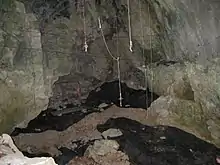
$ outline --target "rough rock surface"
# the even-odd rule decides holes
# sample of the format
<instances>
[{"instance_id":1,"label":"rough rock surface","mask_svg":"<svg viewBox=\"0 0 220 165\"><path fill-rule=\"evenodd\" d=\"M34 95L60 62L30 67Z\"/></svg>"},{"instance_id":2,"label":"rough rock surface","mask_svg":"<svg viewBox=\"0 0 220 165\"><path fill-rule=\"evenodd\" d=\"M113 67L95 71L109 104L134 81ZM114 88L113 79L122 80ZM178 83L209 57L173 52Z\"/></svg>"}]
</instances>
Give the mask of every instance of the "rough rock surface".
<instances>
[{"instance_id":1,"label":"rough rock surface","mask_svg":"<svg viewBox=\"0 0 220 165\"><path fill-rule=\"evenodd\" d=\"M0 119L0 132L9 130L18 123L24 125L46 108L53 89L53 95L50 99L49 108L57 108L67 103L78 104L87 97L89 92L103 82L110 81L117 78L117 64L110 56L103 41L97 20L100 15L103 30L107 44L113 55L120 55L121 59L120 64L121 78L130 87L138 89L145 87L144 81L145 77L143 71L140 67L145 63L159 63L159 65L148 65L147 74L148 83L157 94L174 96L178 99L190 100L201 106L202 113L197 114L199 118L205 117L203 125L208 121L207 127L211 132L212 138L219 139L219 104L220 100L219 61L219 3L215 1L201 1L181 0L131 1L131 27L134 52L129 51L127 8L127 1L106 1L102 2L93 0L85 2L85 20L83 16L83 0L78 0L76 4L65 0L58 2L50 1L30 0L23 3L15 1L13 5L0 11L0 61L1 65L0 72L0 87L1 91L0 100L1 105L0 114L5 117ZM83 50L85 36L89 47L87 55ZM160 66L161 60L166 62ZM184 112L188 110L184 108Z\"/></svg>"},{"instance_id":2,"label":"rough rock surface","mask_svg":"<svg viewBox=\"0 0 220 165\"><path fill-rule=\"evenodd\" d=\"M121 131L117 129L111 129L104 131L102 134L102 135L105 139L110 138L121 136L123 135Z\"/></svg>"},{"instance_id":3,"label":"rough rock surface","mask_svg":"<svg viewBox=\"0 0 220 165\"><path fill-rule=\"evenodd\" d=\"M167 113L161 113L163 117L169 118L171 122L166 124L171 126L167 126L157 125L160 118L159 117L151 116L146 110L130 108L120 108L113 106L104 111L97 113L90 114L83 119L69 127L68 129L61 132L53 131L52 130L39 133L21 133L13 138L13 139L20 150L31 155L37 155L48 154L54 157L58 157L62 155L65 163L59 163L59 165L65 164L72 159L68 164L86 164L91 165L108 164L125 164L134 163L142 165L143 164L150 163L154 165L169 165L174 163L178 165L183 165L187 164L192 165L196 164L201 165L206 164L215 165L220 150L213 145L198 138L198 137L202 137L202 132L197 128L187 126L186 129L189 133L174 127L176 123L170 124L173 121L173 116L166 116ZM174 110L179 105L185 106L183 104L179 104L178 100L171 103L169 111ZM104 140L102 136L107 132L111 132L111 135ZM74 154L68 155L62 148L66 148ZM115 135L109 130L117 130ZM188 133L197 134L197 137L193 135ZM164 109L158 109L158 111L162 111ZM80 152L77 150L82 147Z\"/></svg>"},{"instance_id":4,"label":"rough rock surface","mask_svg":"<svg viewBox=\"0 0 220 165\"><path fill-rule=\"evenodd\" d=\"M114 118L110 119L105 123L97 126L97 129L101 132L112 128L119 129L123 132L123 136L114 138L120 146L120 150L129 156L129 161L133 164L144 165L148 164L155 165L172 165L170 164L183 165L187 164L190 165L196 165L194 164L203 165L205 164L210 165L217 165L216 159L220 151L220 150L213 145L199 139L191 134L185 132L173 127L159 125L152 127L145 125L133 120L121 117L123 118Z\"/></svg>"},{"instance_id":5,"label":"rough rock surface","mask_svg":"<svg viewBox=\"0 0 220 165\"><path fill-rule=\"evenodd\" d=\"M147 115L148 120L154 119L152 121L156 124L173 126L181 129L191 133L203 139L219 145L218 140L216 142L216 138L211 137L210 131L207 129L209 128L206 123L209 119L204 115L202 115L203 113L201 106L190 100L185 100L169 96L162 96L154 102L152 104L150 108L148 108L148 117ZM212 134L215 134L217 130L212 129Z\"/></svg>"},{"instance_id":6,"label":"rough rock surface","mask_svg":"<svg viewBox=\"0 0 220 165\"><path fill-rule=\"evenodd\" d=\"M120 151L118 151L119 147L119 145L116 141L110 140L99 140L95 141L93 145L88 147L84 154L85 157L91 158L98 164L103 164L103 163L107 165L130 165L129 159L127 155Z\"/></svg>"},{"instance_id":7,"label":"rough rock surface","mask_svg":"<svg viewBox=\"0 0 220 165\"><path fill-rule=\"evenodd\" d=\"M37 19L33 14L27 13L23 4L15 1L13 10L3 12L1 9L0 16L1 23L0 30L0 65L1 63L0 72L0 80L1 78L0 87L1 91L0 100L1 107L0 112L1 116L4 116L4 118L0 118L0 131L9 131L14 125L22 122L26 119L34 118L39 112L39 109L45 109L48 103L48 97L45 93L45 88L43 78L44 73L43 70L43 66L42 62L43 56L41 40L41 35L39 30L36 24Z\"/></svg>"},{"instance_id":8,"label":"rough rock surface","mask_svg":"<svg viewBox=\"0 0 220 165\"><path fill-rule=\"evenodd\" d=\"M107 138L119 139L125 137L123 130L125 128L130 128L129 132L135 132L135 129L142 129L141 128L128 125L122 122L120 127L109 127L107 124L107 128L103 129L99 132L101 127L99 127L97 131L97 125L101 125L106 122L110 118L118 118L122 117L133 120L145 125L149 125L166 124L171 126L178 127L182 128L188 132L193 134L200 138L211 141L210 137L204 139L204 135L211 134L208 132L204 132L206 131L203 125L200 126L198 121L192 121L194 118L187 118L183 115L182 117L180 112L178 112L178 105L181 105L182 107L187 106L187 108L194 108L197 106L192 101L191 105L185 105L185 102L181 100L173 100L167 110L165 109L168 107L159 108L159 102L157 108L158 112L154 108L152 114L146 110L130 108L120 108L113 106L100 113L94 113L87 116L78 122L74 124L67 129L61 132L50 130L44 132L38 133L21 133L13 137L13 139L20 150L27 152L31 154L38 154L47 153L54 157L62 154L59 149L63 147L73 150L76 148L74 142L81 141L85 143L93 140L97 140L102 139L102 134L106 131L113 129L120 129L122 134L107 137ZM186 120L190 125L179 125L178 126L179 122L175 123L175 121L179 121L182 120ZM166 135L160 133L160 129L154 131L159 133L159 137L161 140L166 139ZM165 100L161 106L163 107L165 102L167 102L166 97L163 99L160 98L158 101ZM162 115L162 117L154 116L156 112ZM132 138L138 142L139 135ZM82 161L86 161L86 158L76 158ZM172 128L170 131L173 137L176 133L172 133ZM155 133L148 132L149 136ZM145 134L140 134L140 137ZM179 137L175 137L176 139L181 138ZM195 139L191 141L195 141L196 137L194 137ZM194 122L193 125L190 122ZM151 108L154 106L153 104ZM191 114L187 114L190 116Z\"/></svg>"},{"instance_id":9,"label":"rough rock surface","mask_svg":"<svg viewBox=\"0 0 220 165\"><path fill-rule=\"evenodd\" d=\"M161 37L164 50L169 60L199 61L200 64L204 64L208 62L211 58L219 57L219 33L220 17L218 17L219 13L219 9L220 5L218 1L207 1L175 0L158 0L156 1L151 1L151 4L157 19L160 23L162 31L162 37Z\"/></svg>"},{"instance_id":10,"label":"rough rock surface","mask_svg":"<svg viewBox=\"0 0 220 165\"><path fill-rule=\"evenodd\" d=\"M147 113L146 110L141 109L123 108L119 108L113 105L112 107L102 112L98 113L93 113L88 115L78 122L67 128L66 130L59 132L53 130L49 130L39 133L21 133L16 136L13 136L13 139L20 150L33 154L49 153L52 156L57 156L61 153L58 148L65 147L69 149L74 149L75 146L71 142L76 141L82 140L86 142L90 140L98 139L102 138L101 133L97 131L96 127L98 123L99 124L103 123L107 120L112 117L125 117L142 122L143 123L147 123L146 117Z\"/></svg>"},{"instance_id":11,"label":"rough rock surface","mask_svg":"<svg viewBox=\"0 0 220 165\"><path fill-rule=\"evenodd\" d=\"M10 136L6 134L2 134L4 135L0 136L0 165L4 165L8 164L13 165L58 165L54 162L53 158L49 157L29 158L24 156L17 148L14 144Z\"/></svg>"}]
</instances>

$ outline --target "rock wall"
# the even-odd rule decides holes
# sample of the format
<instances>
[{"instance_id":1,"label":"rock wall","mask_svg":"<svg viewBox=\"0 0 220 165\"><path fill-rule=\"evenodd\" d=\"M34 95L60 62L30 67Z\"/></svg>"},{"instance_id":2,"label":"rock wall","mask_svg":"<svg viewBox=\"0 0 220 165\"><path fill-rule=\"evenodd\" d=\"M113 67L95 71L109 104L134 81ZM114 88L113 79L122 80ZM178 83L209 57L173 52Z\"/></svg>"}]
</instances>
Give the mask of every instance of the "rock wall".
<instances>
[{"instance_id":1,"label":"rock wall","mask_svg":"<svg viewBox=\"0 0 220 165\"><path fill-rule=\"evenodd\" d=\"M131 29L134 52L129 52L127 0L101 2L93 0L79 1L70 2L65 0L61 1L57 4L53 1L41 1L31 0L24 3L16 2L12 10L1 12L0 45L0 59L1 65L0 72L1 80L0 87L2 92L0 97L1 107L1 113L4 118L0 118L1 131L9 130L15 125L25 120L22 126L48 106L50 108L57 108L65 102L74 103L84 100L90 91L104 82L117 79L117 65L108 52L99 28L98 18L101 17L102 28L108 47L112 55L121 57L120 65L121 79L130 87L138 89L145 87L144 82L145 78L142 64L148 64L147 72L148 86L159 95L168 95L181 100L185 103L193 102L197 108L196 112L201 111L201 116L205 114L204 126L210 129L212 134L220 129L216 126L219 121L219 104L220 92L218 44L219 24L219 3L215 1L165 0L148 1L144 0L130 1L131 17ZM88 53L84 53L83 46L86 37L88 45ZM83 5L85 9L85 17L83 17ZM188 111L185 107L183 111Z\"/></svg>"},{"instance_id":2,"label":"rock wall","mask_svg":"<svg viewBox=\"0 0 220 165\"><path fill-rule=\"evenodd\" d=\"M0 64L1 62L0 74L1 84L0 82L1 94L0 99L1 105L0 114L1 112L0 125L0 131L8 131L15 123L19 123L23 121L27 117L33 118L37 114L37 110L41 109L46 107L48 102L48 97L44 94L45 88L44 83L42 75L44 74L42 62L43 56L41 41L41 35L37 26L36 25L36 17L32 14L26 13L25 8L23 4L18 2L14 2L13 10L8 10L0 13L1 24L0 33Z\"/></svg>"},{"instance_id":3,"label":"rock wall","mask_svg":"<svg viewBox=\"0 0 220 165\"><path fill-rule=\"evenodd\" d=\"M163 47L167 53L167 57L170 59L195 61L197 60L203 64L212 58L219 57L219 48L218 46L220 42L219 37L219 22L220 18L218 17L219 13L219 9L220 5L218 1L202 1L194 0L196 1L186 0L159 0L155 1L152 1L152 8L154 8L158 20L161 24L163 28L164 35L164 43Z\"/></svg>"}]
</instances>

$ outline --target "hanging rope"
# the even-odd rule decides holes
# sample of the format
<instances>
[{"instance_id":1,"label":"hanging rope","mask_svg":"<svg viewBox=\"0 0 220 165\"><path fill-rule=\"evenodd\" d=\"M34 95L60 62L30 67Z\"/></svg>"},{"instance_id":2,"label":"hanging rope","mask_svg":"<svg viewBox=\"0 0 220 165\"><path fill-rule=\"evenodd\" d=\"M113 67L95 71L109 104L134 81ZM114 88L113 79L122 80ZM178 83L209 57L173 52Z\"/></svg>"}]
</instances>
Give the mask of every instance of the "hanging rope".
<instances>
[{"instance_id":1,"label":"hanging rope","mask_svg":"<svg viewBox=\"0 0 220 165\"><path fill-rule=\"evenodd\" d=\"M148 95L148 91L147 86L148 88L147 75L147 70L146 65L141 66L144 68L144 75L145 89L145 99L146 103L146 107L147 109L149 105L148 104L148 98L149 100Z\"/></svg>"},{"instance_id":2,"label":"hanging rope","mask_svg":"<svg viewBox=\"0 0 220 165\"><path fill-rule=\"evenodd\" d=\"M122 92L121 87L121 82L120 69L120 57L118 57L117 60L117 67L118 73L118 77L119 85L118 83L119 87L119 95L120 107L122 107L122 103L123 97L122 99L122 94L121 90Z\"/></svg>"},{"instance_id":3,"label":"hanging rope","mask_svg":"<svg viewBox=\"0 0 220 165\"><path fill-rule=\"evenodd\" d=\"M145 54L144 49L144 44L145 46L144 37L143 25L142 18L143 20L142 15L142 8L140 0L138 1L139 3L139 8L140 16L139 16L140 18L141 30L142 46L142 52L143 62L143 66L142 66L144 69L144 74L145 90L145 94L146 108L148 107L148 92L147 87L148 89L147 74L147 69L145 63L144 52Z\"/></svg>"},{"instance_id":4,"label":"hanging rope","mask_svg":"<svg viewBox=\"0 0 220 165\"><path fill-rule=\"evenodd\" d=\"M142 9L140 0L137 2L139 2L139 6L140 16L138 17L140 17L141 31L142 46L142 55L144 64L145 66L145 62L144 53L145 53L144 48L145 43L144 38L143 24L142 19L143 19L142 14Z\"/></svg>"},{"instance_id":5,"label":"hanging rope","mask_svg":"<svg viewBox=\"0 0 220 165\"><path fill-rule=\"evenodd\" d=\"M143 25L142 18L142 8L140 0L138 1L139 3L140 19L141 26L141 30L142 46L142 52L143 62L144 64L142 66L144 69L144 74L145 90L145 94L146 108L149 106L148 103L148 88L147 73L147 69L145 63L144 52L144 44L145 46L144 37Z\"/></svg>"},{"instance_id":6,"label":"hanging rope","mask_svg":"<svg viewBox=\"0 0 220 165\"><path fill-rule=\"evenodd\" d=\"M118 83L119 89L119 95L120 107L122 107L122 100L123 100L122 96L121 83L120 68L120 58L118 52L118 36L117 39L117 53L118 57L117 58L114 56L112 54L109 49L105 39L104 33L102 29L102 25L101 22L100 17L98 17L99 29L100 29L103 40L104 43L107 50L109 54L112 58L112 59L117 61L117 69L118 77L119 85Z\"/></svg>"},{"instance_id":7,"label":"hanging rope","mask_svg":"<svg viewBox=\"0 0 220 165\"><path fill-rule=\"evenodd\" d=\"M87 40L86 33L86 24L85 11L85 0L82 2L84 2L83 7L83 20L84 26L83 24L84 28L84 50L87 54L88 48Z\"/></svg>"},{"instance_id":8,"label":"hanging rope","mask_svg":"<svg viewBox=\"0 0 220 165\"><path fill-rule=\"evenodd\" d=\"M104 32L103 33L101 22L100 17L98 17L99 29L100 29L103 40L104 43L107 50L109 54L113 59L117 61L117 58L113 56L109 49L105 39Z\"/></svg>"},{"instance_id":9,"label":"hanging rope","mask_svg":"<svg viewBox=\"0 0 220 165\"><path fill-rule=\"evenodd\" d=\"M128 12L128 26L129 30L128 28L129 32L129 49L132 53L133 52L132 48L133 46L132 39L131 28L131 24L130 11L130 2L131 1L127 0Z\"/></svg>"},{"instance_id":10,"label":"hanging rope","mask_svg":"<svg viewBox=\"0 0 220 165\"><path fill-rule=\"evenodd\" d=\"M151 102L153 102L153 72L151 69L151 79L150 88L151 90L150 89L151 98ZM152 38L151 29L150 32L150 63L152 64L153 55L152 44L152 40L151 36ZM148 6L149 20L150 30L152 26L151 25L151 21L150 8L150 4L149 2Z\"/></svg>"},{"instance_id":11,"label":"hanging rope","mask_svg":"<svg viewBox=\"0 0 220 165\"><path fill-rule=\"evenodd\" d=\"M117 41L117 47L116 45L117 53L117 58L118 56L117 61L117 66L118 76L118 80L119 94L120 107L122 107L122 102L123 98L122 95L121 82L120 67L120 61L119 52L118 45L119 43L118 38L119 38L118 34L118 30L117 17L116 18L116 27Z\"/></svg>"}]
</instances>

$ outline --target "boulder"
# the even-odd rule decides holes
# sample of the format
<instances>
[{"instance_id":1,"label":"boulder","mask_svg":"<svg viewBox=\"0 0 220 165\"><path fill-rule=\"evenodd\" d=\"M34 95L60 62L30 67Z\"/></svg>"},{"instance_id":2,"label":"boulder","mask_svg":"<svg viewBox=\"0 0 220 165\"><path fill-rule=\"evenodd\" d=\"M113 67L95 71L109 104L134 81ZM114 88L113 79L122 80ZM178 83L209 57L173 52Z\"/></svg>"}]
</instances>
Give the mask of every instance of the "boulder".
<instances>
[{"instance_id":1,"label":"boulder","mask_svg":"<svg viewBox=\"0 0 220 165\"><path fill-rule=\"evenodd\" d=\"M0 137L0 165L4 165L8 164L13 165L57 165L53 159L54 158L48 157L39 157L29 158L23 155L22 152L20 152L14 144L11 138L8 134L2 134Z\"/></svg>"},{"instance_id":2,"label":"boulder","mask_svg":"<svg viewBox=\"0 0 220 165\"><path fill-rule=\"evenodd\" d=\"M220 130L218 125L219 121L217 118L211 118L207 115L204 112L201 106L193 101L189 100L185 100L170 96L162 96L157 99L157 100L153 102L151 106L148 110L148 114L147 119L152 121L152 123L162 125L166 125L176 127L192 134L193 134L202 139L212 143L218 146L220 146L219 139L219 134Z\"/></svg>"}]
</instances>

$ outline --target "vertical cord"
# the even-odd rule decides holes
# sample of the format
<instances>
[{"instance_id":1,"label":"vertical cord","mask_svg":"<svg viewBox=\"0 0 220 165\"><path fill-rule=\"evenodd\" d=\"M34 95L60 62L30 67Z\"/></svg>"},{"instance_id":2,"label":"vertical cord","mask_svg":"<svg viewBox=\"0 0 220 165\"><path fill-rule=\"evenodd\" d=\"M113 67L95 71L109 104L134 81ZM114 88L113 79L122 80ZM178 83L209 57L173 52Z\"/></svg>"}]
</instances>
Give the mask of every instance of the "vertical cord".
<instances>
[{"instance_id":1,"label":"vertical cord","mask_svg":"<svg viewBox=\"0 0 220 165\"><path fill-rule=\"evenodd\" d=\"M117 60L117 67L118 73L118 77L119 85L118 83L119 87L119 95L120 107L122 107L122 100L123 100L122 96L121 83L120 69L120 57L118 57Z\"/></svg>"},{"instance_id":2,"label":"vertical cord","mask_svg":"<svg viewBox=\"0 0 220 165\"><path fill-rule=\"evenodd\" d=\"M119 45L118 37L119 39L118 32L118 28L117 19L117 15L116 18L116 26L117 40L117 47L116 45L117 53L117 58L118 56L117 60L117 64L118 78L119 95L120 107L122 107L122 99L123 101L122 95L121 82L120 67L120 59L119 54L118 43Z\"/></svg>"},{"instance_id":3,"label":"vertical cord","mask_svg":"<svg viewBox=\"0 0 220 165\"><path fill-rule=\"evenodd\" d=\"M84 26L83 24L84 28L84 51L87 52L88 50L87 40L86 35L86 24L85 11L85 0L83 0L84 4L83 5L83 22Z\"/></svg>"},{"instance_id":4,"label":"vertical cord","mask_svg":"<svg viewBox=\"0 0 220 165\"><path fill-rule=\"evenodd\" d=\"M143 20L142 13L142 9L140 0L137 2L139 2L139 6L140 16L139 15L140 19L141 27L141 31L142 45L142 51L143 61L145 65L145 60L144 55L145 51L143 47L144 47L145 44L144 37L143 25L142 18Z\"/></svg>"},{"instance_id":5,"label":"vertical cord","mask_svg":"<svg viewBox=\"0 0 220 165\"><path fill-rule=\"evenodd\" d=\"M148 89L147 74L147 69L145 63L144 52L145 54L144 47L145 44L144 39L143 25L142 18L143 20L142 15L142 8L140 0L138 1L139 3L140 19L141 26L141 30L142 46L142 52L143 62L143 66L142 66L144 69L144 74L145 90L145 99L146 103L145 104L146 108L148 108Z\"/></svg>"},{"instance_id":6,"label":"vertical cord","mask_svg":"<svg viewBox=\"0 0 220 165\"><path fill-rule=\"evenodd\" d=\"M151 29L151 21L150 8L150 4L149 2L148 6L149 20L150 29L149 27L150 31L150 64L152 64L153 55L152 48L152 40L151 36L152 38ZM151 96L150 94L151 98L151 102L153 102L153 71L151 71L151 78L150 82L151 80L150 87L151 91L150 92Z\"/></svg>"},{"instance_id":7,"label":"vertical cord","mask_svg":"<svg viewBox=\"0 0 220 165\"><path fill-rule=\"evenodd\" d=\"M120 67L120 58L118 53L118 55L117 59L115 56L113 56L109 49L105 39L104 33L102 29L101 21L100 17L98 17L99 29L100 29L103 40L104 43L107 50L109 54L112 58L112 59L117 61L117 67L118 77L119 85L118 83L119 87L119 95L120 107L122 107L122 98L123 100L122 96L121 83ZM118 52L118 50L116 51Z\"/></svg>"},{"instance_id":8,"label":"vertical cord","mask_svg":"<svg viewBox=\"0 0 220 165\"><path fill-rule=\"evenodd\" d=\"M129 35L129 49L132 53L133 52L132 48L133 46L132 39L131 28L131 24L130 11L130 4L129 0L127 0L128 12L128 21Z\"/></svg>"},{"instance_id":9,"label":"vertical cord","mask_svg":"<svg viewBox=\"0 0 220 165\"><path fill-rule=\"evenodd\" d=\"M148 104L148 98L149 100L148 95L148 88L147 75L147 69L145 65L142 67L144 67L144 71L145 83L145 95L146 99L145 97L146 101L145 99L146 103L146 107L147 109L149 105Z\"/></svg>"},{"instance_id":10,"label":"vertical cord","mask_svg":"<svg viewBox=\"0 0 220 165\"><path fill-rule=\"evenodd\" d=\"M98 17L99 29L100 29L103 40L104 43L107 50L109 54L112 58L113 59L117 61L117 58L113 56L110 50L109 49L105 39L104 33L102 29L101 21L100 17Z\"/></svg>"}]
</instances>

